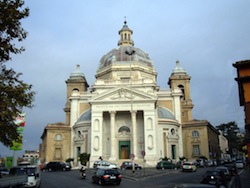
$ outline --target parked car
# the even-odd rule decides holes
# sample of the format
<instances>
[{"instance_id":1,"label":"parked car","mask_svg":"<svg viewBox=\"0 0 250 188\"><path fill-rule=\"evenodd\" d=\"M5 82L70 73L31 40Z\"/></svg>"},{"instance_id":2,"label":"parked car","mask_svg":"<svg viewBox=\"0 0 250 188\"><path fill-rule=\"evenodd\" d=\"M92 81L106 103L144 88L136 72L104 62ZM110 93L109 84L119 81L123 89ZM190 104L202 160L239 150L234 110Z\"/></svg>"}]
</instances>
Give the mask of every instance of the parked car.
<instances>
[{"instance_id":1,"label":"parked car","mask_svg":"<svg viewBox=\"0 0 250 188\"><path fill-rule=\"evenodd\" d=\"M207 160L203 159L197 159L196 162L196 166L201 167L207 167Z\"/></svg>"},{"instance_id":2,"label":"parked car","mask_svg":"<svg viewBox=\"0 0 250 188\"><path fill-rule=\"evenodd\" d=\"M174 163L173 163L170 161L163 161L165 160L158 162L156 166L156 169L177 169L178 167L178 165Z\"/></svg>"},{"instance_id":3,"label":"parked car","mask_svg":"<svg viewBox=\"0 0 250 188\"><path fill-rule=\"evenodd\" d=\"M60 170L61 171L67 171L71 170L71 166L67 163L59 162L50 162L47 164L46 165L44 169L50 171L56 171Z\"/></svg>"},{"instance_id":4,"label":"parked car","mask_svg":"<svg viewBox=\"0 0 250 188\"><path fill-rule=\"evenodd\" d=\"M96 183L100 185L109 184L113 184L120 185L122 178L122 177L118 170L116 169L104 169L101 167L100 169L99 167L92 177L93 184L94 183Z\"/></svg>"},{"instance_id":5,"label":"parked car","mask_svg":"<svg viewBox=\"0 0 250 188\"><path fill-rule=\"evenodd\" d=\"M106 168L111 169L109 168L118 169L117 165L113 163L107 161L101 160L97 160L99 161L95 161L93 165L93 168L96 169L102 167L102 168Z\"/></svg>"},{"instance_id":6,"label":"parked car","mask_svg":"<svg viewBox=\"0 0 250 188\"><path fill-rule=\"evenodd\" d=\"M214 161L212 160L208 160L207 163L208 168L209 167L214 166Z\"/></svg>"},{"instance_id":7,"label":"parked car","mask_svg":"<svg viewBox=\"0 0 250 188\"><path fill-rule=\"evenodd\" d=\"M182 171L185 172L187 171L194 172L197 170L196 163L195 162L187 161L183 163L182 167Z\"/></svg>"},{"instance_id":8,"label":"parked car","mask_svg":"<svg viewBox=\"0 0 250 188\"><path fill-rule=\"evenodd\" d=\"M0 167L0 177L4 176L9 174L9 173L8 169L4 167Z\"/></svg>"},{"instance_id":9,"label":"parked car","mask_svg":"<svg viewBox=\"0 0 250 188\"><path fill-rule=\"evenodd\" d=\"M239 169L243 169L244 168L244 164L243 160L239 159L237 160L236 161L236 167Z\"/></svg>"},{"instance_id":10,"label":"parked car","mask_svg":"<svg viewBox=\"0 0 250 188\"><path fill-rule=\"evenodd\" d=\"M128 161L126 161L122 163L120 167L120 169L124 170L127 169L132 169L132 162ZM137 171L137 169L141 170L143 168L141 166L136 163L134 163L135 168Z\"/></svg>"},{"instance_id":11,"label":"parked car","mask_svg":"<svg viewBox=\"0 0 250 188\"><path fill-rule=\"evenodd\" d=\"M27 180L22 187L32 187L39 188L41 183L41 172L39 166L33 165L28 165L26 166L20 166L12 167L10 170L9 174L12 175L16 176L21 175L27 175Z\"/></svg>"}]
</instances>

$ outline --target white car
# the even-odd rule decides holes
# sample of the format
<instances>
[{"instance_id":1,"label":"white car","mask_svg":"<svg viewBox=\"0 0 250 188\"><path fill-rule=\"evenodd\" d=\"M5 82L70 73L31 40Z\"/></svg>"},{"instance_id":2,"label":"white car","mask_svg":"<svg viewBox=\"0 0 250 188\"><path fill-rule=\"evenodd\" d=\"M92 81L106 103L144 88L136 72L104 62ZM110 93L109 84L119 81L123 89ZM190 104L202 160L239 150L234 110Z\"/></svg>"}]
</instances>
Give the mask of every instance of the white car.
<instances>
[{"instance_id":1,"label":"white car","mask_svg":"<svg viewBox=\"0 0 250 188\"><path fill-rule=\"evenodd\" d=\"M104 168L102 169L106 168L113 169L118 169L117 165L113 163L111 163L107 161L101 160L97 160L99 161L95 161L93 165L94 170L95 169L100 168Z\"/></svg>"},{"instance_id":2,"label":"white car","mask_svg":"<svg viewBox=\"0 0 250 188\"><path fill-rule=\"evenodd\" d=\"M194 162L193 162L188 161L184 162L182 166L182 170L183 172L188 171L195 172L197 170L196 163Z\"/></svg>"},{"instance_id":3,"label":"white car","mask_svg":"<svg viewBox=\"0 0 250 188\"><path fill-rule=\"evenodd\" d=\"M236 160L236 167L240 169L244 168L244 164L242 160Z\"/></svg>"}]
</instances>

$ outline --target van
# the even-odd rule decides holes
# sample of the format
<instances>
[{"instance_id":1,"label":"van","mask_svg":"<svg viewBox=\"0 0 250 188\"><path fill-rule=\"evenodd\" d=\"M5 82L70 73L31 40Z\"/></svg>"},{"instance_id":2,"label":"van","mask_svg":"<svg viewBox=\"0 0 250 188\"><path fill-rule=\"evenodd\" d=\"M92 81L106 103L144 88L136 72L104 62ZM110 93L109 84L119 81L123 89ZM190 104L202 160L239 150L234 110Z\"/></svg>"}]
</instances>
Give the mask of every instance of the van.
<instances>
[{"instance_id":1,"label":"van","mask_svg":"<svg viewBox=\"0 0 250 188\"><path fill-rule=\"evenodd\" d=\"M39 188L41 184L41 172L39 166L33 165L29 165L25 166L20 166L12 167L10 170L9 174L12 175L27 175L27 182L24 183L23 187L32 187Z\"/></svg>"}]
</instances>

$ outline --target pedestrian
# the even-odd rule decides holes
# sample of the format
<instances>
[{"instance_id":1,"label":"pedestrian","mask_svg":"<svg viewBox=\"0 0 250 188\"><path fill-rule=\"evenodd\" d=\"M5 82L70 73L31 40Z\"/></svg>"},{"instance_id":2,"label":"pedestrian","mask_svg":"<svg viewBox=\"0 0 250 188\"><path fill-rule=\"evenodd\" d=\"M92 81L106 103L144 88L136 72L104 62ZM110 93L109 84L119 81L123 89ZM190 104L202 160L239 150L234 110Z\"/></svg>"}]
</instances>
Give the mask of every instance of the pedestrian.
<instances>
[{"instance_id":1,"label":"pedestrian","mask_svg":"<svg viewBox=\"0 0 250 188\"><path fill-rule=\"evenodd\" d=\"M135 170L135 164L133 160L132 162L132 171L134 174Z\"/></svg>"}]
</instances>

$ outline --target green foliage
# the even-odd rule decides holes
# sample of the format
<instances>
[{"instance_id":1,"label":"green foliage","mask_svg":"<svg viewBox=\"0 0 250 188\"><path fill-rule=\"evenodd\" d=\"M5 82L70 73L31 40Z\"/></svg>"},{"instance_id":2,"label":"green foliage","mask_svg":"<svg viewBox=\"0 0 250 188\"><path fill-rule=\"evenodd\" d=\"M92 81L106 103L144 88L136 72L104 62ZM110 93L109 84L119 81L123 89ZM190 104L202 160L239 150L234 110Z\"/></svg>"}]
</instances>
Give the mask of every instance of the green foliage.
<instances>
[{"instance_id":1,"label":"green foliage","mask_svg":"<svg viewBox=\"0 0 250 188\"><path fill-rule=\"evenodd\" d=\"M90 154L84 153L83 153L79 155L79 162L80 160L81 164L86 165L86 164L89 160L90 158Z\"/></svg>"},{"instance_id":2,"label":"green foliage","mask_svg":"<svg viewBox=\"0 0 250 188\"><path fill-rule=\"evenodd\" d=\"M222 131L222 134L226 137L228 141L229 149L230 153L231 153L233 149L238 149L239 151L241 144L241 138L240 138L238 133L240 133L239 128L236 123L236 122L232 121L234 122L230 122L225 124L221 124L215 127L217 128L217 129Z\"/></svg>"},{"instance_id":3,"label":"green foliage","mask_svg":"<svg viewBox=\"0 0 250 188\"><path fill-rule=\"evenodd\" d=\"M69 158L65 160L67 161L65 162L70 163L72 161L74 161L74 158Z\"/></svg>"},{"instance_id":4,"label":"green foliage","mask_svg":"<svg viewBox=\"0 0 250 188\"><path fill-rule=\"evenodd\" d=\"M26 38L27 32L22 29L20 20L27 17L29 14L29 9L27 8L22 9L23 4L24 6L24 1L20 0L1 0L0 3L0 64L0 141L6 146L12 146L13 141L15 140L19 142L21 138L17 132L17 126L14 122L15 118L21 113L24 107L31 108L34 99L35 93L31 91L32 85L27 84L20 80L21 73L17 73L12 69L6 68L5 63L11 59L11 54L17 54L21 53L25 49L22 47L16 47L14 42L19 42Z\"/></svg>"},{"instance_id":5,"label":"green foliage","mask_svg":"<svg viewBox=\"0 0 250 188\"><path fill-rule=\"evenodd\" d=\"M165 157L160 160L164 161L173 161L171 159L165 156Z\"/></svg>"},{"instance_id":6,"label":"green foliage","mask_svg":"<svg viewBox=\"0 0 250 188\"><path fill-rule=\"evenodd\" d=\"M25 50L24 49L23 47L16 47L14 42L18 41L19 42L26 38L27 34L27 32L21 27L21 23L20 20L29 16L29 9L27 8L22 9L23 4L24 6L24 1L22 0L1 0L0 3L0 18L1 22L0 27L0 63L5 62L12 59L10 58L11 53L16 54L18 54Z\"/></svg>"},{"instance_id":7,"label":"green foliage","mask_svg":"<svg viewBox=\"0 0 250 188\"><path fill-rule=\"evenodd\" d=\"M13 69L8 69L2 64L0 75L0 142L7 146L12 146L12 140L19 140L19 135L16 130L17 127L14 121L17 116L22 112L22 107L32 107L32 104L35 93L30 91L33 85L29 85L20 80L19 79L20 73L16 73Z\"/></svg>"}]
</instances>

